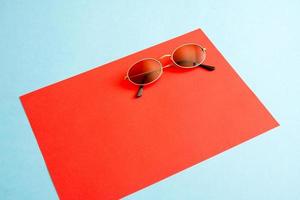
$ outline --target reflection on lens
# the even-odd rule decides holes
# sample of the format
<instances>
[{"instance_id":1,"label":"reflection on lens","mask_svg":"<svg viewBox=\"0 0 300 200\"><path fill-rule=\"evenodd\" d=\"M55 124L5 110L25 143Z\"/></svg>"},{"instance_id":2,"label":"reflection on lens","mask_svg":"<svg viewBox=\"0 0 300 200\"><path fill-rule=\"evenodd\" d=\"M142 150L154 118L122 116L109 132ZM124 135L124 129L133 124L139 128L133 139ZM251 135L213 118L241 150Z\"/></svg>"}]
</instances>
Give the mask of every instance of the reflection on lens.
<instances>
[{"instance_id":1,"label":"reflection on lens","mask_svg":"<svg viewBox=\"0 0 300 200\"><path fill-rule=\"evenodd\" d=\"M189 68L198 66L199 65L204 61L205 57L205 51L199 46L195 44L189 44L182 46L175 50L175 51L172 56L174 62L181 67L185 68Z\"/></svg>"},{"instance_id":2,"label":"reflection on lens","mask_svg":"<svg viewBox=\"0 0 300 200\"><path fill-rule=\"evenodd\" d=\"M160 76L162 72L162 67L159 61L152 59L144 59L146 60L142 60L132 66L129 70L128 74L128 78L134 83L140 85L144 85L152 82L158 79Z\"/></svg>"}]
</instances>

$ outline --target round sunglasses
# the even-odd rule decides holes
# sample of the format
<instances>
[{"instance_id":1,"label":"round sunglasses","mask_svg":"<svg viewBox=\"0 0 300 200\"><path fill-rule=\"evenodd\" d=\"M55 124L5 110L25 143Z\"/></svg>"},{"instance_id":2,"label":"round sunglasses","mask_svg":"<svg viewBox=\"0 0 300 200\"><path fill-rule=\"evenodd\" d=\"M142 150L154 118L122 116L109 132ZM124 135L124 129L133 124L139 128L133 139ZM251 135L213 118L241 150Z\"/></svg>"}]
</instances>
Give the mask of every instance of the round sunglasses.
<instances>
[{"instance_id":1,"label":"round sunglasses","mask_svg":"<svg viewBox=\"0 0 300 200\"><path fill-rule=\"evenodd\" d=\"M159 59L151 58L145 58L138 61L130 67L124 79L128 80L132 83L139 86L139 89L135 97L141 97L143 92L143 87L156 81L159 79L163 72L163 69L168 67L175 66L182 68L190 68L201 67L209 71L212 71L216 68L213 66L203 64L206 57L206 49L198 44L192 43L188 43L180 46L175 49L171 54L163 55ZM160 60L169 57L172 62L164 67Z\"/></svg>"}]
</instances>

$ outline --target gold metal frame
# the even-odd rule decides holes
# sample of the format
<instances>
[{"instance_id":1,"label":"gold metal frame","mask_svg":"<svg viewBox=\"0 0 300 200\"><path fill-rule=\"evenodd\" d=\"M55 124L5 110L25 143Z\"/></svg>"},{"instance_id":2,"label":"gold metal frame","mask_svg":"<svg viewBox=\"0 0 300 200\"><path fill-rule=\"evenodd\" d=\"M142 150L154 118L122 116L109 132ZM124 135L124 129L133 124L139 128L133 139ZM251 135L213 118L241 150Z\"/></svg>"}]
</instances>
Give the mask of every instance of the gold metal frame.
<instances>
[{"instance_id":1,"label":"gold metal frame","mask_svg":"<svg viewBox=\"0 0 300 200\"><path fill-rule=\"evenodd\" d=\"M140 60L139 60L132 65L131 66L127 71L126 75L124 78L124 80L128 80L135 85L142 86L148 85L156 81L160 78L163 73L163 68L165 68L170 67L174 65L179 67L182 68L193 68L197 67L203 63L205 61L206 57L206 48L205 48L198 44L194 43L186 43L177 47L173 50L171 54L166 54L162 56L158 59L152 58L144 58ZM129 77L129 72L132 67L143 60L153 60L159 63L161 68L160 67L161 71L160 74L157 78L150 82L145 84L138 84L132 81ZM187 67L183 67L179 65L175 62L173 57L176 50L187 45L195 45L201 48L204 53L204 56L202 61L196 66ZM172 63L165 66L163 66L160 60L164 58L169 56L172 62ZM154 71L149 71L151 72L147 72L145 73L150 73Z\"/></svg>"},{"instance_id":2,"label":"gold metal frame","mask_svg":"<svg viewBox=\"0 0 300 200\"><path fill-rule=\"evenodd\" d=\"M163 68L165 68L161 65L163 64L157 59L153 58L146 58L142 59L136 62L129 68L125 77L124 76L124 80L128 80L129 81L135 85L142 86L140 85L146 86L144 85L148 85L154 82L160 78L163 72ZM161 71L158 77L152 81L148 83L144 84L139 84L132 81L129 77L129 72L132 67L143 60L153 60L159 63L160 67L160 71ZM149 73L150 73L154 71L150 71L148 72L147 72L144 74ZM139 75L141 75L140 73Z\"/></svg>"}]
</instances>

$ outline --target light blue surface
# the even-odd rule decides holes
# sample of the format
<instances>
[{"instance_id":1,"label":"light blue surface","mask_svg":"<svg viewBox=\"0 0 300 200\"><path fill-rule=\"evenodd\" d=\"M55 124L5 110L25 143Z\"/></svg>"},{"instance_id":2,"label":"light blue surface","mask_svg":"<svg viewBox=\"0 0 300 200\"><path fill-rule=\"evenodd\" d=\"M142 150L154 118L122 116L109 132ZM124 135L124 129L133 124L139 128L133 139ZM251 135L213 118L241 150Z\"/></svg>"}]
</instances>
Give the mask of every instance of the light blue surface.
<instances>
[{"instance_id":1,"label":"light blue surface","mask_svg":"<svg viewBox=\"0 0 300 200\"><path fill-rule=\"evenodd\" d=\"M125 198L126 200L147 199L179 200L184 199L221 200L295 200L300 199L300 83L300 32L299 19L300 1L263 1L259 0L245 1L176 1L104 1L94 0L90 1L58 0L39 1L27 0L0 0L0 200L26 199L31 200L53 200L58 199L36 142L18 98L21 95L52 83L69 77L142 49L201 27L227 59L280 123L280 127L160 182Z\"/></svg>"}]
</instances>

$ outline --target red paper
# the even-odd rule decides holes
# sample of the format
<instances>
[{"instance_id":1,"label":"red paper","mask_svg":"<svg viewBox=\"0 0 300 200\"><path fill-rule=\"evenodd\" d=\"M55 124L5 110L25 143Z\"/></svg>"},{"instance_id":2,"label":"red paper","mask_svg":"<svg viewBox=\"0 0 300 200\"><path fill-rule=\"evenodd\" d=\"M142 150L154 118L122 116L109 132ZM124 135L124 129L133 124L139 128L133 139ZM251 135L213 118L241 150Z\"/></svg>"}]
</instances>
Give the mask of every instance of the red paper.
<instances>
[{"instance_id":1,"label":"red paper","mask_svg":"<svg viewBox=\"0 0 300 200\"><path fill-rule=\"evenodd\" d=\"M60 199L64 200L75 199L93 200L118 199L130 194L211 157L279 125L253 93L246 85L200 29L189 33L115 61L81 74L30 93L20 97ZM145 87L143 97L134 99L137 90L136 86L123 79L129 67L139 59L152 57L157 59L162 55L171 53L177 46L190 42L197 43L207 48L207 57L205 64L214 65L217 69L211 72L198 68L192 69L166 68L160 80L151 85Z\"/></svg>"}]
</instances>

